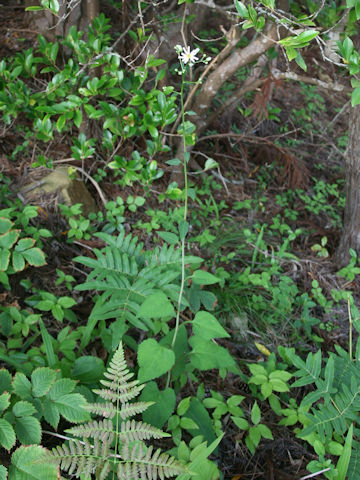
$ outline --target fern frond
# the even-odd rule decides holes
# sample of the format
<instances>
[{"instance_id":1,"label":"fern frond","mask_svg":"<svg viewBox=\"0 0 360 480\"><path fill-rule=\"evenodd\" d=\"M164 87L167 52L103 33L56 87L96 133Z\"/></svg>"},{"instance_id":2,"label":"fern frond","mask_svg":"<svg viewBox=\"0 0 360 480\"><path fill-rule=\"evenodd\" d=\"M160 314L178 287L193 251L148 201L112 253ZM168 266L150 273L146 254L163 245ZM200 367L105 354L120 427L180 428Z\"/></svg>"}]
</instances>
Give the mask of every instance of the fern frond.
<instances>
[{"instance_id":1,"label":"fern frond","mask_svg":"<svg viewBox=\"0 0 360 480\"><path fill-rule=\"evenodd\" d=\"M178 266L181 262L181 249L176 249L173 245L169 246L165 244L161 248L157 247L154 250L146 252L145 256L145 260L147 265L167 265Z\"/></svg>"},{"instance_id":2,"label":"fern frond","mask_svg":"<svg viewBox=\"0 0 360 480\"><path fill-rule=\"evenodd\" d=\"M121 418L124 420L133 416L140 413L144 412L150 406L154 404L154 402L135 402L137 403L132 403L124 404L121 409L119 413Z\"/></svg>"},{"instance_id":3,"label":"fern frond","mask_svg":"<svg viewBox=\"0 0 360 480\"><path fill-rule=\"evenodd\" d=\"M351 454L350 461L347 473L347 479L350 480L358 480L360 477L360 443L358 442L353 441L352 446L352 450Z\"/></svg>"},{"instance_id":4,"label":"fern frond","mask_svg":"<svg viewBox=\"0 0 360 480\"><path fill-rule=\"evenodd\" d=\"M299 434L302 437L307 435L317 430L322 441L325 441L326 437L331 439L334 429L337 434L342 435L344 434L352 422L357 422L360 409L360 386L353 383L351 390L345 385L343 385L342 391L334 396L331 404L323 405L320 404L317 409L313 409L311 414L306 414L310 421L308 426Z\"/></svg>"},{"instance_id":5,"label":"fern frond","mask_svg":"<svg viewBox=\"0 0 360 480\"><path fill-rule=\"evenodd\" d=\"M117 474L119 479L127 480L130 478L133 480L141 480L146 479L151 480L168 478L185 472L186 468L174 458L165 453L161 453L160 449L156 450L152 455L153 448L151 447L144 451L144 444L135 444L130 450L126 444L121 453L121 455L126 463L118 463Z\"/></svg>"},{"instance_id":6,"label":"fern frond","mask_svg":"<svg viewBox=\"0 0 360 480\"><path fill-rule=\"evenodd\" d=\"M75 260L84 265L93 268L93 270L89 275L86 282L76 289L82 290L87 289L90 281L91 282L95 277L98 282L102 280L121 275L121 278L127 278L134 279L138 274L138 266L135 258L129 258L125 253L121 254L117 249L112 249L111 247L107 247L101 251L97 249L93 249L98 260L91 259L87 257L76 257Z\"/></svg>"},{"instance_id":7,"label":"fern frond","mask_svg":"<svg viewBox=\"0 0 360 480\"><path fill-rule=\"evenodd\" d=\"M121 251L129 256L134 257L140 264L142 259L144 254L143 250L144 242L138 242L138 237L136 236L133 237L131 234L125 234L124 228L117 237L101 232L93 235L104 240L106 244Z\"/></svg>"},{"instance_id":8,"label":"fern frond","mask_svg":"<svg viewBox=\"0 0 360 480\"><path fill-rule=\"evenodd\" d=\"M78 479L82 474L86 479L90 479L93 472L96 468L102 470L105 464L109 462L109 458L110 452L108 443L95 440L93 447L86 439L84 441L74 440L69 440L69 447L65 444L57 447L48 452L44 458L48 461L52 461L60 464L60 468L68 472L69 475L75 475Z\"/></svg>"},{"instance_id":9,"label":"fern frond","mask_svg":"<svg viewBox=\"0 0 360 480\"><path fill-rule=\"evenodd\" d=\"M85 424L76 426L66 430L66 432L74 436L84 438L89 438L98 439L103 442L108 442L106 443L111 444L115 436L112 420L104 419L104 420L94 421L89 422Z\"/></svg>"},{"instance_id":10,"label":"fern frond","mask_svg":"<svg viewBox=\"0 0 360 480\"><path fill-rule=\"evenodd\" d=\"M105 400L109 400L112 402L116 402L117 400L121 403L124 404L130 400L137 397L145 385L139 385L133 388L132 387L129 391L121 392L120 387L118 393L114 388L108 389L100 389L92 390L98 395Z\"/></svg>"},{"instance_id":11,"label":"fern frond","mask_svg":"<svg viewBox=\"0 0 360 480\"><path fill-rule=\"evenodd\" d=\"M156 439L170 436L170 434L166 433L159 429L153 426L146 423L133 420L129 420L121 424L120 431L118 434L121 441L139 441L154 438Z\"/></svg>"},{"instance_id":12,"label":"fern frond","mask_svg":"<svg viewBox=\"0 0 360 480\"><path fill-rule=\"evenodd\" d=\"M100 403L94 403L85 405L84 408L91 413L98 415L100 415L105 418L111 419L115 417L116 413L118 413L118 411L116 407L113 403L109 402L103 402L105 403L98 402Z\"/></svg>"},{"instance_id":13,"label":"fern frond","mask_svg":"<svg viewBox=\"0 0 360 480\"><path fill-rule=\"evenodd\" d=\"M138 402L130 403L126 400L135 398L143 387L137 380L129 381L133 376L129 371L125 359L121 341L119 346L111 361L106 373L107 380L102 382L109 388L93 391L104 398L111 400L107 402L87 404L85 408L90 412L103 416L102 420L89 422L72 428L66 431L79 438L72 440L65 444L54 449L46 455L47 459L57 462L63 470L76 477L82 476L86 480L90 480L94 475L96 479L106 480L110 472L117 473L118 478L126 480L154 480L158 478L163 479L174 476L186 471L185 467L174 458L158 450L153 453L152 447L148 448L142 441L154 438L162 438L170 435L148 424L127 419L146 410L154 402ZM111 450L113 442L115 451ZM94 440L92 445L88 439ZM116 415L116 422L112 421ZM117 407L121 403L121 408Z\"/></svg>"}]
</instances>

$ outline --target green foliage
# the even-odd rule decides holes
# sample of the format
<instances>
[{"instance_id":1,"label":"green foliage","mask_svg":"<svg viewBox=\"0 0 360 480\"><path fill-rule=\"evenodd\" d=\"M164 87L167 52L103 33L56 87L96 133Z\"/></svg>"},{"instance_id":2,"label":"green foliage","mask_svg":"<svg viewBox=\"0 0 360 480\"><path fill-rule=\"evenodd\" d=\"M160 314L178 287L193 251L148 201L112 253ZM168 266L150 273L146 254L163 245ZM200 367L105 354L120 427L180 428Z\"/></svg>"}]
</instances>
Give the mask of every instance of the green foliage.
<instances>
[{"instance_id":1,"label":"green foliage","mask_svg":"<svg viewBox=\"0 0 360 480\"><path fill-rule=\"evenodd\" d=\"M26 207L21 213L14 208L9 208L4 210L0 210L0 282L9 289L9 275L22 271L29 265L37 267L46 264L44 252L36 244L42 245L38 240L41 236L51 236L50 232L44 229L37 231L38 235L33 238L23 235L28 234L32 235L34 233L32 228L28 228L29 220L37 215L36 207Z\"/></svg>"},{"instance_id":2,"label":"green foliage","mask_svg":"<svg viewBox=\"0 0 360 480\"><path fill-rule=\"evenodd\" d=\"M313 473L320 467L325 468L329 467L326 477L330 479L341 478L355 479L358 473L355 466L358 455L358 445L353 441L353 424L357 425L360 407L359 394L359 369L357 360L353 360L346 351L337 346L336 353L330 353L323 366L323 361L321 349L315 354L309 353L305 362L295 353L294 349L284 348L279 349L279 353L285 360L299 369L293 373L298 379L292 384L291 388L302 387L306 385L313 385L314 389L303 398L299 406L293 401L288 409L281 411L288 418L279 422L285 425L295 425L298 421L303 427L294 429L298 436L311 444L319 457L319 461L312 461L307 468ZM332 465L330 460L325 459L326 454L336 455L340 457L336 468Z\"/></svg>"},{"instance_id":3,"label":"green foliage","mask_svg":"<svg viewBox=\"0 0 360 480\"><path fill-rule=\"evenodd\" d=\"M66 430L73 437L67 443L54 449L44 456L45 461L53 461L59 464L62 470L86 480L92 478L92 473L96 470L96 478L106 478L110 471L118 478L144 479L169 478L186 471L185 466L174 458L165 453L161 453L160 448L154 452L152 448L145 445L144 440L169 436L157 428L142 422L129 419L135 415L145 411L152 403L146 402L130 402L138 396L145 385L140 385L137 380L130 380L134 375L128 371L121 342L104 374L106 379L100 382L105 388L94 390L102 402L86 404L86 410L103 417L103 420L94 421Z\"/></svg>"},{"instance_id":4,"label":"green foliage","mask_svg":"<svg viewBox=\"0 0 360 480\"><path fill-rule=\"evenodd\" d=\"M15 121L19 129L25 129L25 138L30 138L34 131L38 141L48 142L69 131L78 132L85 117L100 124L103 134L99 139L87 138L83 132L75 136L71 148L73 157L82 161L92 156L96 148L107 154L113 152L113 159L108 166L123 185L139 180L148 185L163 174L153 158L157 152L167 151L168 147L163 142L162 129L176 120L176 95L168 90L161 91L156 88L157 79L153 80L155 87L146 92L143 87L150 70L163 62L150 56L147 60L145 66L141 66L131 73L120 68L120 56L109 50L111 38L107 32L109 28L109 20L102 14L94 20L87 33L87 40L82 39L83 33L71 27L67 37L55 43L47 42L45 38L40 36L37 49L31 48L20 54L0 62L0 108L4 122L8 125ZM140 136L145 132L150 132L150 138L147 142L146 152L133 151L130 157L125 157L115 153L115 147L120 137L124 140ZM39 73L46 74L48 79L46 88L39 92L32 88L27 80L36 77ZM62 67L58 66L58 56L60 45L65 47L71 52L68 60ZM89 76L89 68L101 67L101 76ZM32 123L32 128L23 126L19 121L23 117ZM48 160L42 156L38 159L39 165ZM128 203L133 209L137 203Z\"/></svg>"},{"instance_id":5,"label":"green foliage","mask_svg":"<svg viewBox=\"0 0 360 480\"><path fill-rule=\"evenodd\" d=\"M87 344L98 321L110 318L117 318L110 328L112 332L112 349L116 347L121 338L127 331L130 325L155 334L162 330L165 334L170 332L164 319L173 317L175 312L170 302L176 303L179 295L179 281L182 265L182 259L180 250L175 249L174 245L157 247L153 250L143 251L143 244L137 242L137 237L127 236L123 230L116 238L104 233L95 234L109 245L102 250L94 249L96 259L85 257L78 257L74 259L93 270L85 283L76 287L77 290L95 290L104 292L96 300L88 322L82 342L82 347ZM211 308L216 299L210 292L202 291L200 286L220 281L215 276L202 270L194 270L192 285L187 288L181 303L182 307L192 305L198 310L201 302ZM197 266L203 260L198 257L185 256L184 260L186 264ZM102 339L107 343L107 332L103 330ZM169 240L170 232L164 232ZM159 316L155 312L161 312Z\"/></svg>"},{"instance_id":6,"label":"green foliage","mask_svg":"<svg viewBox=\"0 0 360 480\"><path fill-rule=\"evenodd\" d=\"M257 178L259 190L254 197L229 205L216 194L222 187L209 177L201 187L187 184L188 148L196 143L196 127L183 110L184 88L189 62L180 60L182 120L176 132L184 138L183 162L176 158L165 163L184 168L186 186L182 192L174 183L158 196L159 202L174 200L185 204L146 211L149 221L138 221L137 226L146 230L155 247L150 249L131 235L125 235L125 218L145 205L145 197L131 195L108 202L104 211L83 217L80 204L60 207L69 222L68 240L90 239L93 235L106 245L74 260L85 267L86 281L75 286L75 291L89 291L95 301L86 326L77 323L74 298L33 288L20 307L11 304L0 307L0 359L17 372L0 371L0 445L9 450L18 442L23 445L13 453L9 478L58 478L57 467L42 460L51 458L72 476L106 478L110 472L120 478L149 478L179 475L179 480L220 478L218 467L207 457L216 450L229 420L239 429L252 455L263 439L273 440L273 434L263 420L270 406L282 426L291 427L297 437L306 441L319 457L306 467L313 473L323 469L327 479L359 478L359 341L353 358L351 337L349 353L339 348L328 354L320 350L303 359L300 350L279 347L282 364L264 345L254 344L267 360L242 363L250 372L249 378L242 374L232 354L240 328L248 335L248 319L262 337L290 330L290 342L303 345L304 336L318 344L322 340L313 333L313 326L322 327L320 315L347 301L352 323L359 332L359 313L350 290L324 291L320 280L314 277L307 292L289 271L301 271L301 263L293 251L310 234L295 227L301 209L335 227L341 226L342 185L314 179L311 190L282 191L275 199L282 212L265 221L269 199L267 189L276 166L261 168ZM22 143L13 148L12 161L28 149L34 135L39 149L67 134L73 159L82 163L96 155L110 160L94 174L99 182L111 171L122 187L139 180L148 194L150 184L163 174L155 159L168 150L163 132L177 119L177 94L173 87L156 88L166 70L154 71L165 62L149 54L143 64L126 71L111 44L109 21L101 14L89 27L86 37L72 26L66 38L53 43L40 36L37 46L0 61L0 108L5 125L21 133ZM9 289L9 275L46 263L41 238L52 234L31 224L37 214L36 207L19 208L8 205L6 179L0 176L2 188L0 218L0 281ZM316 2L309 0L303 7L291 1L292 16L287 19L291 36L278 40L290 61L294 59L303 70L307 68L300 51L339 20L340 11L332 1L318 12ZM279 20L274 1L234 2L243 29L254 29L257 37L268 21ZM322 132L313 117L326 109L325 101L314 86L302 86L304 106L290 113L305 135ZM219 383L229 372L249 386L251 401L240 394L226 397L213 389L209 397L201 383L203 371L218 370ZM46 456L39 445L44 421L57 430L61 420L71 423L88 423L68 429L69 441ZM338 43L340 56L352 76L359 72L359 56L347 32ZM146 446L144 440L171 436L176 446L171 453L189 466L187 470L174 458ZM98 348L100 340L109 353L115 352L100 389L90 391L105 372L102 359L82 352ZM136 382L125 365L122 341L137 353ZM352 283L359 272L356 253L352 250L350 264L337 274ZM129 30L129 36L139 47L150 39L148 29ZM232 317L231 334L212 312L217 303L220 299L220 312ZM58 269L57 285L64 285L71 291L76 279ZM250 219L240 226L223 215L231 208ZM359 18L359 2L347 1L350 12L348 28ZM266 104L268 118L279 123L282 119L278 106ZM311 249L323 257L329 255L326 236ZM87 137L83 131L84 122L96 125L100 138ZM186 254L186 245L202 249L208 261ZM359 82L353 78L352 104L360 103ZM182 398L182 387L198 385L197 395ZM58 11L58 1L42 0L40 8ZM51 167L53 161L40 153L34 164ZM237 110L250 122L251 107L244 104ZM207 156L204 171L217 167L217 162ZM248 73L248 66L237 73L237 79L243 81ZM222 41L210 41L213 52L218 53ZM295 388L306 387L306 395L293 395ZM44 87L40 92L35 81L41 74ZM251 44L249 35L241 39L240 46ZM58 58L63 47L70 54L64 59ZM223 87L230 95L234 84ZM0 479L6 476L5 468L0 468ZM140 414L145 422L130 419ZM89 411L102 419L90 419ZM52 325L53 318L64 325ZM159 431L165 425L169 435ZM21 280L30 292L29 282Z\"/></svg>"},{"instance_id":7,"label":"green foliage","mask_svg":"<svg viewBox=\"0 0 360 480\"><path fill-rule=\"evenodd\" d=\"M54 318L60 322L63 322L64 318L70 321L76 321L76 317L74 313L69 309L75 305L76 305L76 301L72 297L66 296L60 297L58 298L54 295L48 292L44 291L39 291L34 295L26 299L27 304L38 310L46 312L50 312Z\"/></svg>"}]
</instances>

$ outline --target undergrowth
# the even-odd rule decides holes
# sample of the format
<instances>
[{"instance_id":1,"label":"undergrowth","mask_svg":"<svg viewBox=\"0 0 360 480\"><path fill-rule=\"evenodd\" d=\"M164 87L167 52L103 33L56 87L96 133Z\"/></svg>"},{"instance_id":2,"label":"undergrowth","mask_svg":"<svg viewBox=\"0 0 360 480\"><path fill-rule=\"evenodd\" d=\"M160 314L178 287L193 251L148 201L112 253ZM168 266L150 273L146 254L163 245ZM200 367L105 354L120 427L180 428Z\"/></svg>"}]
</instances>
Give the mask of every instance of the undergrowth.
<instances>
[{"instance_id":1,"label":"undergrowth","mask_svg":"<svg viewBox=\"0 0 360 480\"><path fill-rule=\"evenodd\" d=\"M67 135L71 159L82 167L68 166L68 175L85 171L96 151L111 159L89 177L103 204L100 210L86 215L79 204L58 206L64 228L56 228L42 206L23 205L11 189L11 179L0 173L0 283L2 287L0 313L0 446L9 453L7 463L0 466L0 479L59 479L59 465L70 477L103 479L122 478L127 480L176 477L180 480L215 480L226 476L217 460L224 440L244 452L243 468L265 446L275 445L282 432L308 450L305 461L309 472L332 480L359 479L360 315L354 290L360 269L356 252L350 251L351 262L327 281L321 270L334 252L330 234L341 227L341 210L344 205L342 181L313 177L305 188L284 188L274 195L273 184L279 164L253 165L246 178L256 184L249 196L236 194L236 201L229 193L231 172L226 178L219 174L219 164L208 155L199 181L188 175L189 150L196 142L196 129L183 103L194 83L189 67L212 60L197 49L176 45L177 61L172 68L181 80L177 87L158 87L166 73L161 60L149 55L144 65L126 71L110 48L109 21L101 14L89 28L86 38L73 27L65 38L53 43L40 36L36 46L0 62L0 108L5 131L10 130L21 138L8 159L14 162L27 152L34 134L38 145L32 158L34 168L57 166L45 147ZM166 163L184 172L184 189L171 182L153 199L155 181L163 177L165 166L156 159L171 151L166 130L178 120L177 135L183 139L183 151ZM291 117L308 136L312 116L324 110L324 100L313 87L301 86L307 107L292 110ZM99 186L109 178L116 185L132 187L108 202ZM236 1L238 15L260 31L262 19ZM66 266L50 257L55 248L70 252ZM337 330L344 331L345 322L348 334L341 346L328 341ZM50 283L38 282L48 263L54 266ZM269 119L279 124L279 107L268 104ZM253 107L248 96L240 112L248 121ZM102 135L93 137L83 124L85 117ZM71 52L63 64L57 56L64 46ZM35 79L40 75L46 76L44 89L39 91ZM209 51L218 54L219 42L209 42ZM136 181L142 188L132 188Z\"/></svg>"}]
</instances>

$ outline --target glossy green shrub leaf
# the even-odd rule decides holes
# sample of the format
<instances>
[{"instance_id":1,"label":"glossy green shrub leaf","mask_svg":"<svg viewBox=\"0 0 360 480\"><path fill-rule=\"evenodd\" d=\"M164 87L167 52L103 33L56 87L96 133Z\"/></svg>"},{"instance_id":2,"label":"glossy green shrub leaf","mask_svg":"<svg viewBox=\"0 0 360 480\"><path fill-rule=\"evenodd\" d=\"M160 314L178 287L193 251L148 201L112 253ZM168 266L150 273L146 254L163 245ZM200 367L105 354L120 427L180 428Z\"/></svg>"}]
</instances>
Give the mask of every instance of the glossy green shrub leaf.
<instances>
[{"instance_id":1,"label":"glossy green shrub leaf","mask_svg":"<svg viewBox=\"0 0 360 480\"><path fill-rule=\"evenodd\" d=\"M103 374L105 369L103 361L99 358L91 356L83 356L76 359L74 363L72 374L73 378L77 380L82 383L86 383L90 384L95 383L99 381Z\"/></svg>"}]
</instances>

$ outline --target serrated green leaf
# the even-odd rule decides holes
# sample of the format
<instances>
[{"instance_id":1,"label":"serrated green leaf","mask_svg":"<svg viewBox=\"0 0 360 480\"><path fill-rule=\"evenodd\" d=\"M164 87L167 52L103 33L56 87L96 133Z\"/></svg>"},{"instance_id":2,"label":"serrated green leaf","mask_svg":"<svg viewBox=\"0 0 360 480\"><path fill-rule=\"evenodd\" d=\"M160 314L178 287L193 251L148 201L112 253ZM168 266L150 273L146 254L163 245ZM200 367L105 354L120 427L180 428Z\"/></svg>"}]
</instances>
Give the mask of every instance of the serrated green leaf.
<instances>
[{"instance_id":1,"label":"serrated green leaf","mask_svg":"<svg viewBox=\"0 0 360 480\"><path fill-rule=\"evenodd\" d=\"M269 378L271 381L277 379L275 380L280 380L284 382L285 382L289 381L292 377L293 375L290 373L286 371L278 370L274 370L276 371L271 372L269 376Z\"/></svg>"},{"instance_id":2,"label":"serrated green leaf","mask_svg":"<svg viewBox=\"0 0 360 480\"><path fill-rule=\"evenodd\" d=\"M0 271L5 272L8 268L10 260L10 251L6 249L2 248L0 248Z\"/></svg>"},{"instance_id":3,"label":"serrated green leaf","mask_svg":"<svg viewBox=\"0 0 360 480\"><path fill-rule=\"evenodd\" d=\"M10 404L10 393L4 393L0 395L0 412L2 412L7 409Z\"/></svg>"},{"instance_id":4,"label":"serrated green leaf","mask_svg":"<svg viewBox=\"0 0 360 480\"><path fill-rule=\"evenodd\" d=\"M34 306L38 309L44 311L50 311L52 308L54 304L54 302L50 300L41 300Z\"/></svg>"},{"instance_id":5,"label":"serrated green leaf","mask_svg":"<svg viewBox=\"0 0 360 480\"><path fill-rule=\"evenodd\" d=\"M5 217L0 217L0 234L2 234L9 231L13 225L13 222L9 219Z\"/></svg>"},{"instance_id":6,"label":"serrated green leaf","mask_svg":"<svg viewBox=\"0 0 360 480\"><path fill-rule=\"evenodd\" d=\"M260 388L261 392L265 399L269 397L272 393L273 389L272 383L265 381L267 382L262 383Z\"/></svg>"},{"instance_id":7,"label":"serrated green leaf","mask_svg":"<svg viewBox=\"0 0 360 480\"><path fill-rule=\"evenodd\" d=\"M0 235L0 248L9 249L15 244L20 234L20 230L11 230Z\"/></svg>"},{"instance_id":8,"label":"serrated green leaf","mask_svg":"<svg viewBox=\"0 0 360 480\"><path fill-rule=\"evenodd\" d=\"M33 415L36 411L34 405L27 401L19 401L17 402L16 402L12 410L13 414L17 417L22 417L29 416Z\"/></svg>"},{"instance_id":9,"label":"serrated green leaf","mask_svg":"<svg viewBox=\"0 0 360 480\"><path fill-rule=\"evenodd\" d=\"M42 432L40 423L38 419L34 417L30 416L17 418L14 428L17 438L21 444L25 445L38 444L41 442L41 432Z\"/></svg>"},{"instance_id":10,"label":"serrated green leaf","mask_svg":"<svg viewBox=\"0 0 360 480\"><path fill-rule=\"evenodd\" d=\"M51 387L48 396L50 399L55 400L60 397L66 394L72 393L76 385L76 381L71 379L65 378L61 378L63 379L56 380ZM104 368L102 363L102 366L101 373L103 373Z\"/></svg>"},{"instance_id":11,"label":"serrated green leaf","mask_svg":"<svg viewBox=\"0 0 360 480\"><path fill-rule=\"evenodd\" d=\"M11 424L4 419L0 419L0 445L1 445L7 450L11 450L11 448L15 445L16 441L16 436L13 428Z\"/></svg>"},{"instance_id":12,"label":"serrated green leaf","mask_svg":"<svg viewBox=\"0 0 360 480\"><path fill-rule=\"evenodd\" d=\"M266 370L262 365L256 364L249 364L247 365L250 371L254 376L257 375L261 375L266 377L267 379L268 375Z\"/></svg>"},{"instance_id":13,"label":"serrated green leaf","mask_svg":"<svg viewBox=\"0 0 360 480\"><path fill-rule=\"evenodd\" d=\"M64 312L62 308L59 304L55 304L51 309L52 314L57 321L62 322L64 318Z\"/></svg>"},{"instance_id":14,"label":"serrated green leaf","mask_svg":"<svg viewBox=\"0 0 360 480\"><path fill-rule=\"evenodd\" d=\"M40 397L46 395L49 391L51 386L54 382L56 377L56 372L48 367L40 367L33 371L31 376L32 386L32 392L35 397Z\"/></svg>"},{"instance_id":15,"label":"serrated green leaf","mask_svg":"<svg viewBox=\"0 0 360 480\"><path fill-rule=\"evenodd\" d=\"M188 409L190 405L191 397L187 397L183 399L182 399L179 404L177 408L177 415L181 416L185 414Z\"/></svg>"},{"instance_id":16,"label":"serrated green leaf","mask_svg":"<svg viewBox=\"0 0 360 480\"><path fill-rule=\"evenodd\" d=\"M22 254L16 251L13 251L12 256L12 265L15 272L19 272L25 269L25 262L24 258Z\"/></svg>"},{"instance_id":17,"label":"serrated green leaf","mask_svg":"<svg viewBox=\"0 0 360 480\"><path fill-rule=\"evenodd\" d=\"M43 404L44 418L54 429L57 429L60 419L60 414L58 409L54 403L47 397L44 400Z\"/></svg>"},{"instance_id":18,"label":"serrated green leaf","mask_svg":"<svg viewBox=\"0 0 360 480\"><path fill-rule=\"evenodd\" d=\"M5 466L1 465L0 466L0 480L7 480L8 476L7 475L7 470Z\"/></svg>"},{"instance_id":19,"label":"serrated green leaf","mask_svg":"<svg viewBox=\"0 0 360 480\"><path fill-rule=\"evenodd\" d=\"M39 446L31 445L32 446L18 448L13 454L11 458L11 465L9 469L9 477L13 480L58 480L58 466L55 464L46 463L42 458L46 452L44 448Z\"/></svg>"},{"instance_id":20,"label":"serrated green leaf","mask_svg":"<svg viewBox=\"0 0 360 480\"><path fill-rule=\"evenodd\" d=\"M274 391L280 392L284 392L289 391L289 387L281 380L277 379L271 379L270 382Z\"/></svg>"},{"instance_id":21,"label":"serrated green leaf","mask_svg":"<svg viewBox=\"0 0 360 480\"><path fill-rule=\"evenodd\" d=\"M42 266L46 264L45 255L45 254L40 248L36 247L30 249L23 252L23 255L26 260L30 265L35 266Z\"/></svg>"},{"instance_id":22,"label":"serrated green leaf","mask_svg":"<svg viewBox=\"0 0 360 480\"><path fill-rule=\"evenodd\" d=\"M271 431L266 425L260 424L257 427L262 437L268 439L273 439L273 436Z\"/></svg>"},{"instance_id":23,"label":"serrated green leaf","mask_svg":"<svg viewBox=\"0 0 360 480\"><path fill-rule=\"evenodd\" d=\"M15 248L16 251L21 252L30 248L35 244L35 239L29 238L23 238L21 239L20 239Z\"/></svg>"},{"instance_id":24,"label":"serrated green leaf","mask_svg":"<svg viewBox=\"0 0 360 480\"><path fill-rule=\"evenodd\" d=\"M87 404L85 398L81 394L77 393L72 393L63 395L55 400L54 401L55 406L58 408L60 414L67 420L72 423L77 423L84 422L90 420L90 414L84 409Z\"/></svg>"},{"instance_id":25,"label":"serrated green leaf","mask_svg":"<svg viewBox=\"0 0 360 480\"><path fill-rule=\"evenodd\" d=\"M15 394L22 399L32 399L31 390L31 384L30 382L24 374L18 371L15 375L13 382L13 389Z\"/></svg>"}]
</instances>

